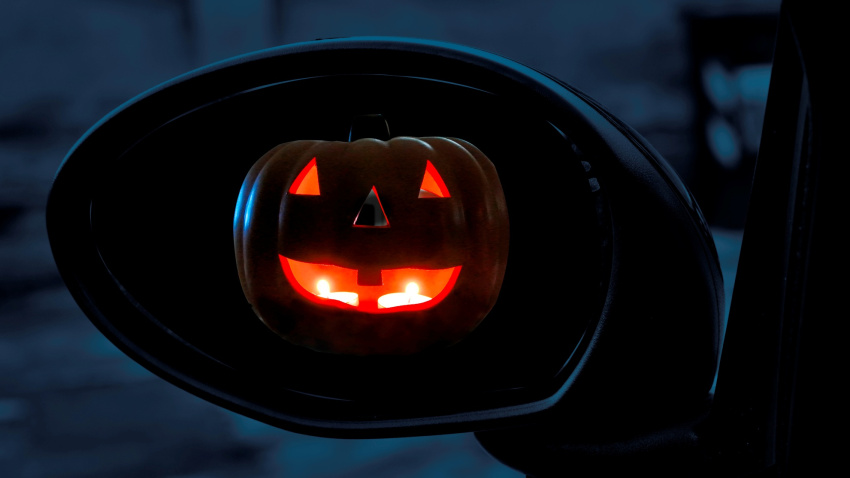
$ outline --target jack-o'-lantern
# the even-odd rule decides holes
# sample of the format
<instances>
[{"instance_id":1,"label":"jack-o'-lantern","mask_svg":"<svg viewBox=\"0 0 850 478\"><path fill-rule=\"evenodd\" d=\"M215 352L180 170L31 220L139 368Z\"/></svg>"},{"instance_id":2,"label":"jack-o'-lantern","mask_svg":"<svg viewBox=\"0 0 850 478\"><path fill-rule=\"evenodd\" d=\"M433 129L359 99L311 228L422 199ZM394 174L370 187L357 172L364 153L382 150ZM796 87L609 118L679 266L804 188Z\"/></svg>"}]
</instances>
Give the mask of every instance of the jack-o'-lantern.
<instances>
[{"instance_id":1,"label":"jack-o'-lantern","mask_svg":"<svg viewBox=\"0 0 850 478\"><path fill-rule=\"evenodd\" d=\"M235 248L239 275L245 295L262 322L291 343L324 352L360 355L385 354L404 355L455 344L465 338L484 318L496 302L505 272L508 248L508 215L504 196L494 164L477 148L464 140L439 137L397 137L385 141L369 138L348 142L300 140L278 145L257 161L244 179L234 218Z\"/></svg>"}]
</instances>

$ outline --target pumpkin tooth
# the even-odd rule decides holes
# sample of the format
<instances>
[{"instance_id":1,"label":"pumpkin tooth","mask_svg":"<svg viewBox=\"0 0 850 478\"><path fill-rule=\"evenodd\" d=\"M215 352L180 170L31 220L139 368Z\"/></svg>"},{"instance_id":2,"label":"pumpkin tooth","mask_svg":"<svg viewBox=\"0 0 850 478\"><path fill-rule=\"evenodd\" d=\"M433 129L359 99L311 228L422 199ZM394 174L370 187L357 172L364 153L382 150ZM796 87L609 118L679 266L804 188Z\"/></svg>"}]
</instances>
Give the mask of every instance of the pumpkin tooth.
<instances>
[{"instance_id":1,"label":"pumpkin tooth","mask_svg":"<svg viewBox=\"0 0 850 478\"><path fill-rule=\"evenodd\" d=\"M379 286L383 285L382 275L382 271L379 269L358 269L357 274L357 285L366 286Z\"/></svg>"}]
</instances>

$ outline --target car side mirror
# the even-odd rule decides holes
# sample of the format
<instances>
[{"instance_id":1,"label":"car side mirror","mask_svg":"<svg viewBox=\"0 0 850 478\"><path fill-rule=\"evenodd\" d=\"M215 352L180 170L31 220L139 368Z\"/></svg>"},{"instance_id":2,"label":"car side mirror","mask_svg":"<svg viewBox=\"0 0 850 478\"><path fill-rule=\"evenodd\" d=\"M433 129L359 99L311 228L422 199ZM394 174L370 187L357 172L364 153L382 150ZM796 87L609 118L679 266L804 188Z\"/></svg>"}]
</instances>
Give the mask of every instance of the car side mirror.
<instances>
[{"instance_id":1,"label":"car side mirror","mask_svg":"<svg viewBox=\"0 0 850 478\"><path fill-rule=\"evenodd\" d=\"M71 150L57 174L47 207L48 233L56 262L70 292L94 324L122 351L164 379L218 405L284 429L327 437L384 437L493 430L557 421L584 445L621 450L629 440L654 436L672 455L691 424L707 412L718 363L724 303L721 273L712 239L694 199L672 169L642 137L585 94L544 73L497 56L460 46L420 40L353 38L295 44L243 56L183 75L131 100L99 122Z\"/></svg>"}]
</instances>

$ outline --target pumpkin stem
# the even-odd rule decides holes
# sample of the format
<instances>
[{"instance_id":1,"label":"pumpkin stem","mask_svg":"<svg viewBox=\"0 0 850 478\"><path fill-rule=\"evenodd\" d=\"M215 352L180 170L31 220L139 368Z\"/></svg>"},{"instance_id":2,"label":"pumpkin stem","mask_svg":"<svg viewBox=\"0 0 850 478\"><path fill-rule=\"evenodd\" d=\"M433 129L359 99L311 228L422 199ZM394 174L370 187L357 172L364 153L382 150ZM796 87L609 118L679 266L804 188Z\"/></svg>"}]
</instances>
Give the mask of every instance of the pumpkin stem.
<instances>
[{"instance_id":1,"label":"pumpkin stem","mask_svg":"<svg viewBox=\"0 0 850 478\"><path fill-rule=\"evenodd\" d=\"M385 141L390 140L390 134L388 125L384 117L380 114L367 114L365 115L358 115L353 118L349 136L349 142L364 138L373 138Z\"/></svg>"}]
</instances>

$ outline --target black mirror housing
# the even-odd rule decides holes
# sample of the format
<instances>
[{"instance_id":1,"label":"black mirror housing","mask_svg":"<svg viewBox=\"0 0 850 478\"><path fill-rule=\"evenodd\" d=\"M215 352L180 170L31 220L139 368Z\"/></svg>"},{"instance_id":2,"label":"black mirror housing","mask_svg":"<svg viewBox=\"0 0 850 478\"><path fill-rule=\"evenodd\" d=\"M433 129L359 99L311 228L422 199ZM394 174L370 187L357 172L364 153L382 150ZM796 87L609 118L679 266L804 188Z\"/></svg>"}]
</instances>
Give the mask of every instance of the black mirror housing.
<instances>
[{"instance_id":1,"label":"black mirror housing","mask_svg":"<svg viewBox=\"0 0 850 478\"><path fill-rule=\"evenodd\" d=\"M125 353L171 383L228 409L292 431L330 437L381 437L476 431L565 419L578 433L626 435L662 423L682 423L706 412L717 368L724 304L721 272L710 233L693 198L666 162L642 137L581 92L545 74L503 58L456 45L408 39L356 38L315 41L266 50L206 67L159 86L126 103L92 128L71 150L57 174L47 208L48 231L56 263L74 298L96 326ZM296 141L348 142L354 117L376 113L383 115L394 138L457 138L476 146L495 166L510 220L510 244L498 298L474 330L455 343L407 354L329 353L288 341L264 326L242 291L234 251L234 219L244 178L258 159L278 144Z\"/></svg>"}]
</instances>

